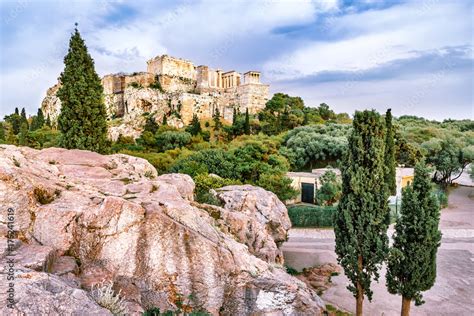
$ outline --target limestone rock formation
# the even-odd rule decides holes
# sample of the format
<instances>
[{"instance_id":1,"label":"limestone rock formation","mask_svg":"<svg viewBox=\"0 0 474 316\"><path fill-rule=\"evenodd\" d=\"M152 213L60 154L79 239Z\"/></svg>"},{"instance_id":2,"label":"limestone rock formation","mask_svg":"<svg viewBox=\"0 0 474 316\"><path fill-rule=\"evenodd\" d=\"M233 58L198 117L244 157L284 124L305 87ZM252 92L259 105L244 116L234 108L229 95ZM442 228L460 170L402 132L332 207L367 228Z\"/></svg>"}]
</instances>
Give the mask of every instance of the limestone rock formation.
<instances>
[{"instance_id":1,"label":"limestone rock formation","mask_svg":"<svg viewBox=\"0 0 474 316\"><path fill-rule=\"evenodd\" d=\"M107 75L102 78L102 85L104 89L104 101L109 122L109 138L114 141L120 135L138 138L142 131L145 121L145 116L150 116L161 122L164 116L168 116L168 124L180 128L190 123L195 113L202 120L211 119L218 108L224 120L232 121L234 108L244 113L247 109L250 114L255 114L264 108L269 96L269 86L260 82L260 72L250 71L244 74L241 81L241 74L235 71L223 72L219 69L213 70L206 66L196 66L189 61L164 55L155 57L147 62L147 72L128 74L120 73ZM59 83L49 88L41 106L44 114L50 117L54 124L60 114L61 102L56 95L60 85Z\"/></svg>"},{"instance_id":2,"label":"limestone rock formation","mask_svg":"<svg viewBox=\"0 0 474 316\"><path fill-rule=\"evenodd\" d=\"M235 236L238 241L248 246L250 252L256 256L266 261L283 264L283 253L279 248L283 242L287 240L287 231L291 228L291 223L285 205L278 199L276 195L261 188L248 185L240 186L226 186L215 191L216 197L224 203L224 209L215 209L214 214L219 212L218 223L223 222L228 229L228 232Z\"/></svg>"},{"instance_id":3,"label":"limestone rock formation","mask_svg":"<svg viewBox=\"0 0 474 316\"><path fill-rule=\"evenodd\" d=\"M79 286L88 291L96 282L111 281L116 291L120 291L127 302L130 314L139 314L148 308L157 307L162 311L173 310L180 306L185 310L204 310L213 315L318 315L322 313L324 305L318 296L302 282L286 273L282 265L283 260L278 245L285 239L289 224L284 207L274 195L262 189L249 186L235 186L223 188L216 193L224 203L223 208L193 203L194 184L188 176L175 174L158 177L155 169L145 160L124 155L103 156L92 152L51 148L39 151L30 148L0 145L0 206L15 210L15 236L23 242L18 248L41 247L41 255L27 268L19 261L16 267L17 281L16 294L20 301L29 294L36 293L38 310L24 304L17 304L18 312L54 314L61 311L53 298L66 305L70 299L70 315L79 301L85 304L90 314L102 315L99 308ZM0 214L0 231L3 237L8 233L6 211ZM28 268L32 276L27 282L21 277Z\"/></svg>"}]
</instances>

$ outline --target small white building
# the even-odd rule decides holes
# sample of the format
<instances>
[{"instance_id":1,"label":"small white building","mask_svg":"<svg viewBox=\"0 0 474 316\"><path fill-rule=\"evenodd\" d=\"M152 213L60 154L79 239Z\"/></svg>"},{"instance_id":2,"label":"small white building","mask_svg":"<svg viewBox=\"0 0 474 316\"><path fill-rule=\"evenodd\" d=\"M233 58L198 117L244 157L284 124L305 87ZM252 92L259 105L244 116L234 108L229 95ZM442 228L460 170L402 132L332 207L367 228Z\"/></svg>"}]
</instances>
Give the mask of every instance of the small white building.
<instances>
[{"instance_id":1,"label":"small white building","mask_svg":"<svg viewBox=\"0 0 474 316\"><path fill-rule=\"evenodd\" d=\"M337 177L341 176L340 170L335 168L317 168L319 169L314 169L310 172L288 172L287 175L292 181L292 187L300 192L297 198L287 201L287 204L306 203L315 204L315 194L320 184L319 178L328 171L333 171ZM400 168L396 167L396 184L397 186L396 195L390 197L390 203L396 203L397 199L400 200L402 189L403 188L413 181L414 175L414 168Z\"/></svg>"}]
</instances>

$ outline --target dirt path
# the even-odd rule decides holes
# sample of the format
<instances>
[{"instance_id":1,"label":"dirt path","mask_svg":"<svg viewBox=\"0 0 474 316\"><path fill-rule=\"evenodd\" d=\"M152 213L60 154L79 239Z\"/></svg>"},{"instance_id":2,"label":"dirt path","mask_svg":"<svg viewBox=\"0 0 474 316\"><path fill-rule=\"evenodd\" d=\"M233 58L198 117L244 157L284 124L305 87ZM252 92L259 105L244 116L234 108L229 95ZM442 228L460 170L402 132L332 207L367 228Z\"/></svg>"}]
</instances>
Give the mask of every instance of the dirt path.
<instances>
[{"instance_id":1,"label":"dirt path","mask_svg":"<svg viewBox=\"0 0 474 316\"><path fill-rule=\"evenodd\" d=\"M437 264L437 279L433 288L423 294L426 304L417 307L412 305L411 315L474 315L474 187L460 187L453 190L450 195L448 208L442 210L440 226L443 233L442 245L438 251ZM334 234L332 230L307 229L291 229L289 241L283 245L286 263L290 266L300 269L306 267L336 261L336 256L334 252ZM401 298L388 293L385 286L385 268L382 268L380 282L371 284L375 294L371 303L366 300L364 304L364 315L400 315ZM346 288L348 281L344 274L331 278L334 285L321 296L326 302L351 312L355 312L355 300ZM390 229L389 234L394 231Z\"/></svg>"}]
</instances>

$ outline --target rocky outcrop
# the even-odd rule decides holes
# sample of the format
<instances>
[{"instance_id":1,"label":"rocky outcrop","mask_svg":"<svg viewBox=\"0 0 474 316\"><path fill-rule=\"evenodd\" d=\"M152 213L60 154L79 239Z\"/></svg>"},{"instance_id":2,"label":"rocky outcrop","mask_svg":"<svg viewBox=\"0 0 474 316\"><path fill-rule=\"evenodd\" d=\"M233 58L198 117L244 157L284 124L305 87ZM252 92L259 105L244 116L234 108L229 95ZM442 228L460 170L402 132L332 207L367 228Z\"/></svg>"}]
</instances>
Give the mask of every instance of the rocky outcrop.
<instances>
[{"instance_id":1,"label":"rocky outcrop","mask_svg":"<svg viewBox=\"0 0 474 316\"><path fill-rule=\"evenodd\" d=\"M222 201L224 209L220 208L215 208L212 213L220 225L226 228L228 232L234 236L236 240L248 246L250 252L256 256L268 262L283 264L283 253L279 248L282 243L287 240L287 231L291 228L291 223L285 205L278 199L276 195L261 188L248 185L242 185L240 186L227 186L214 191L215 196Z\"/></svg>"},{"instance_id":2,"label":"rocky outcrop","mask_svg":"<svg viewBox=\"0 0 474 316\"><path fill-rule=\"evenodd\" d=\"M44 262L36 260L33 266L40 271L31 282L35 284L48 276L59 291L47 290L37 292L38 301L42 296L51 297L47 292L66 293L74 299L78 294L91 309L96 308L76 286L89 290L96 282L111 281L116 291L120 291L127 302L131 314L139 314L150 307L156 307L163 311L176 309L178 305L187 310L205 310L214 315L319 315L324 307L319 297L302 282L286 273L282 265L283 260L278 246L285 238L290 223L283 205L272 193L249 186L233 186L218 190L217 195L223 202L223 208L193 203L194 182L186 175L167 175L158 177L155 169L145 160L124 155L103 156L92 152L51 148L40 151L12 146L0 145L0 205L15 210L15 234L25 247L47 247ZM58 313L57 304L45 299L40 313ZM6 212L0 214L0 232L6 237ZM19 298L29 293L26 286L20 285L15 289ZM16 274L20 277L24 264L18 262ZM20 304L16 307L20 312L28 312L28 308Z\"/></svg>"},{"instance_id":3,"label":"rocky outcrop","mask_svg":"<svg viewBox=\"0 0 474 316\"><path fill-rule=\"evenodd\" d=\"M41 104L41 108L46 118L47 117L49 116L51 121L53 122L57 122L61 109L61 102L59 98L56 94L60 87L60 83L58 83L48 89L46 95Z\"/></svg>"}]
</instances>

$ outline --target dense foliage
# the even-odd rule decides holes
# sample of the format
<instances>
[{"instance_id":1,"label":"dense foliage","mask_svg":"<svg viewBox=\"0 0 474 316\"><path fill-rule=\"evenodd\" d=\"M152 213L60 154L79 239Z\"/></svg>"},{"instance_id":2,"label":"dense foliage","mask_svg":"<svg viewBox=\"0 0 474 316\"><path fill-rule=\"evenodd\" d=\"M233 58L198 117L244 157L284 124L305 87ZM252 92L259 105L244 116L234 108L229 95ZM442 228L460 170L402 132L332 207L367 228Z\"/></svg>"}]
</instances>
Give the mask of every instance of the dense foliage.
<instances>
[{"instance_id":1,"label":"dense foliage","mask_svg":"<svg viewBox=\"0 0 474 316\"><path fill-rule=\"evenodd\" d=\"M93 60L87 51L87 48L77 29L75 29L74 33L71 37L68 52L64 59L65 67L59 78L61 85L57 93L62 105L58 121L58 125L61 132L60 145L65 148L72 148L85 149L100 152L106 152L108 147L107 136L107 130L105 106L103 99L103 89L100 78L95 71Z\"/></svg>"},{"instance_id":2,"label":"dense foliage","mask_svg":"<svg viewBox=\"0 0 474 316\"><path fill-rule=\"evenodd\" d=\"M334 214L336 210L336 207L328 206L320 206L298 205L288 206L288 214L290 218L291 222L294 227L332 227Z\"/></svg>"},{"instance_id":3,"label":"dense foliage","mask_svg":"<svg viewBox=\"0 0 474 316\"><path fill-rule=\"evenodd\" d=\"M339 200L341 196L342 192L342 184L340 179L339 179L334 171L328 170L320 177L319 182L320 180L320 185L316 192L316 200L319 205L326 205L331 206Z\"/></svg>"},{"instance_id":4,"label":"dense foliage","mask_svg":"<svg viewBox=\"0 0 474 316\"><path fill-rule=\"evenodd\" d=\"M317 166L321 167L330 164L336 165L336 163L342 156L347 147L347 136L350 130L350 125L332 124L326 125L313 125L298 127L288 132L285 137L284 144L288 150L287 155L290 159L292 166L296 169L311 169Z\"/></svg>"},{"instance_id":5,"label":"dense foliage","mask_svg":"<svg viewBox=\"0 0 474 316\"><path fill-rule=\"evenodd\" d=\"M436 277L436 254L441 241L441 234L438 228L440 216L440 209L438 201L433 191L430 176L430 170L423 164L418 164L415 168L415 174L414 181L403 190L403 196L401 214L395 226L394 244L390 251L387 270L387 287L390 293L402 295L403 299L402 315L408 315L410 301L415 299L415 304L419 305L423 303L421 292L430 289L434 284Z\"/></svg>"},{"instance_id":6,"label":"dense foliage","mask_svg":"<svg viewBox=\"0 0 474 316\"><path fill-rule=\"evenodd\" d=\"M388 251L388 238L386 234L389 220L388 193L383 183L386 171L384 158L385 146L385 123L381 116L375 111L355 112L352 131L348 141L348 149L341 169L343 186L341 199L338 205L335 220L336 252L338 256L338 261L344 269L346 275L351 283L347 288L353 293L357 300L357 315L362 315L362 303L365 295L371 300L373 295L370 286L373 279L377 280L379 276L379 269Z\"/></svg>"},{"instance_id":7,"label":"dense foliage","mask_svg":"<svg viewBox=\"0 0 474 316\"><path fill-rule=\"evenodd\" d=\"M385 181L386 186L387 184L387 189L390 195L396 195L396 169L395 150L396 150L394 142L394 133L393 129L392 120L391 109L388 109L385 116L386 133L385 140L385 164L386 168Z\"/></svg>"}]
</instances>

